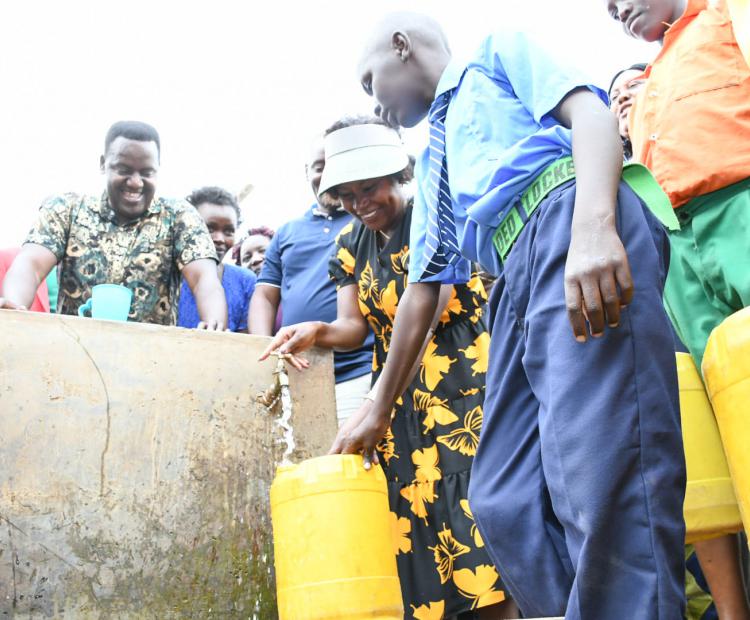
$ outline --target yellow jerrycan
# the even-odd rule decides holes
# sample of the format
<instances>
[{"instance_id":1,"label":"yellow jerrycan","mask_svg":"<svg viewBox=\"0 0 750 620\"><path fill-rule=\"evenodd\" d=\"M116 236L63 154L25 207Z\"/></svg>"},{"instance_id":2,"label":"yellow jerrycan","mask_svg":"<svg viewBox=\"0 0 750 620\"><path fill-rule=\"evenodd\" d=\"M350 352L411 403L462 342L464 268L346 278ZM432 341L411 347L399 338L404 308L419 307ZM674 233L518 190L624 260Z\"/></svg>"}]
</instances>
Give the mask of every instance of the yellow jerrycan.
<instances>
[{"instance_id":1,"label":"yellow jerrycan","mask_svg":"<svg viewBox=\"0 0 750 620\"><path fill-rule=\"evenodd\" d=\"M682 429L687 471L687 485L684 506L684 515L686 526L686 540L688 544L697 541L739 531L743 528L719 432L713 411L700 376L690 354L677 352L677 361Z\"/></svg>"},{"instance_id":2,"label":"yellow jerrycan","mask_svg":"<svg viewBox=\"0 0 750 620\"><path fill-rule=\"evenodd\" d=\"M366 472L360 455L329 455L307 460L299 464L279 467L270 492L279 616L280 620L366 619L401 620L404 614L394 549L385 475L379 465Z\"/></svg>"},{"instance_id":3,"label":"yellow jerrycan","mask_svg":"<svg viewBox=\"0 0 750 620\"><path fill-rule=\"evenodd\" d=\"M708 393L711 400L722 439L727 460L744 525L746 531L750 531L750 308L746 308L724 320L711 334L704 356L702 369Z\"/></svg>"}]
</instances>

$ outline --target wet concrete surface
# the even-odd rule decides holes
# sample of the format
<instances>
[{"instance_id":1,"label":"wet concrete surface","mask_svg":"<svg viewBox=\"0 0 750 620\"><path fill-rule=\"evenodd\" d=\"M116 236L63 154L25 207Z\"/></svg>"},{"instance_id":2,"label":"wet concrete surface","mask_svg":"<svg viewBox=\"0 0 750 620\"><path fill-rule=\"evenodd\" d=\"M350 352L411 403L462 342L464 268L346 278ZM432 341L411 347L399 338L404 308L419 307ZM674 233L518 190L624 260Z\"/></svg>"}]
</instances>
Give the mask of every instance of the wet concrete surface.
<instances>
[{"instance_id":1,"label":"wet concrete surface","mask_svg":"<svg viewBox=\"0 0 750 620\"><path fill-rule=\"evenodd\" d=\"M280 401L267 410L255 397L273 385L276 361L256 362L268 339L232 334L215 334L161 327L2 311L0 321L0 617L151 618L214 617L271 618L276 617L268 493L276 464L283 454ZM323 454L337 431L331 353L313 350L308 357L314 365L307 373L289 372L295 448L291 461Z\"/></svg>"}]
</instances>

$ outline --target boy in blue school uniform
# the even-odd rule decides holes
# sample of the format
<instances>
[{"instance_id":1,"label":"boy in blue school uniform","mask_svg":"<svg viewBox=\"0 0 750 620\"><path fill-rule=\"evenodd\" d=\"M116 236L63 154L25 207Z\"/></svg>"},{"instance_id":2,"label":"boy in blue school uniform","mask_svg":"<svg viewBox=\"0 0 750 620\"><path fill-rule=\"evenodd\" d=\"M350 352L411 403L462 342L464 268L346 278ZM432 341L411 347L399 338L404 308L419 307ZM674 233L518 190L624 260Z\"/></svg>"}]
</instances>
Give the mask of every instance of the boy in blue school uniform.
<instances>
[{"instance_id":1,"label":"boy in blue school uniform","mask_svg":"<svg viewBox=\"0 0 750 620\"><path fill-rule=\"evenodd\" d=\"M364 452L366 465L374 459L373 449L388 428L391 407L422 346L437 305L440 285L467 281L471 259L499 278L491 298L492 332L482 433L472 472L470 502L478 527L503 580L526 617L562 615L569 620L667 620L684 617L683 505L685 478L672 335L661 301L668 245L664 231L639 196L664 197L643 168L630 186L622 181L622 147L605 95L520 32L488 36L468 65L454 63L440 26L426 16L398 12L377 26L360 63L362 86L379 102L375 111L391 124L411 127L428 116L431 144L417 164L417 188L412 227L410 283L398 309L390 351L378 392L362 422L336 441L339 452Z\"/></svg>"}]
</instances>

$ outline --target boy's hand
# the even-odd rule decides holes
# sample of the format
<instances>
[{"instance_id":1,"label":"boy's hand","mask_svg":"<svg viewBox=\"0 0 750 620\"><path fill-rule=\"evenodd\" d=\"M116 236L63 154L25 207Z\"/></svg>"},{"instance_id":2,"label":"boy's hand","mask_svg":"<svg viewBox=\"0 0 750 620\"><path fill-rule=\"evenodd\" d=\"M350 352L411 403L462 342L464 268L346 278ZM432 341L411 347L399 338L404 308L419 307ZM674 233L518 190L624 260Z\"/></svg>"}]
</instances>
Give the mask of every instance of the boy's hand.
<instances>
[{"instance_id":1,"label":"boy's hand","mask_svg":"<svg viewBox=\"0 0 750 620\"><path fill-rule=\"evenodd\" d=\"M602 337L606 325L613 328L619 325L620 309L631 302L633 295L633 283L626 252L613 223L590 223L586 225L582 222L573 225L565 273L565 296L568 315L575 338L580 342L587 342L586 320L588 321L591 337Z\"/></svg>"},{"instance_id":2,"label":"boy's hand","mask_svg":"<svg viewBox=\"0 0 750 620\"><path fill-rule=\"evenodd\" d=\"M562 125L572 130L572 149L577 181L575 204L564 280L565 298L569 320L576 340L583 343L587 341L586 320L593 338L603 336L605 324L615 328L619 323L621 307L631 302L633 295L633 283L626 253L615 226L618 194L623 158L622 147L616 120L601 100L587 88L578 88L566 96L553 113Z\"/></svg>"}]
</instances>

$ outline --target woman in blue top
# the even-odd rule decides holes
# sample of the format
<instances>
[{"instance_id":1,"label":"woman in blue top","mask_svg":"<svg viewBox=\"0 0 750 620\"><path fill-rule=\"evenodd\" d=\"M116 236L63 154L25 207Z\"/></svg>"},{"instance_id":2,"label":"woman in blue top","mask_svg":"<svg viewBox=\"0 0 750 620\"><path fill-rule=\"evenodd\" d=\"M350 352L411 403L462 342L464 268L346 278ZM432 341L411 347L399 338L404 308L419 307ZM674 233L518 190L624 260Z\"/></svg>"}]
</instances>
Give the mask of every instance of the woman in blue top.
<instances>
[{"instance_id":1,"label":"woman in blue top","mask_svg":"<svg viewBox=\"0 0 750 620\"><path fill-rule=\"evenodd\" d=\"M247 333L249 304L255 288L256 276L252 271L222 262L225 255L234 243L234 237L240 221L240 212L238 204L234 196L225 190L217 187L204 187L193 192L187 199L197 210L204 220L214 243L219 260L218 271L225 293L228 310L228 331ZM199 326L200 320L195 298L184 280L181 287L178 315L178 327L195 328Z\"/></svg>"}]
</instances>

